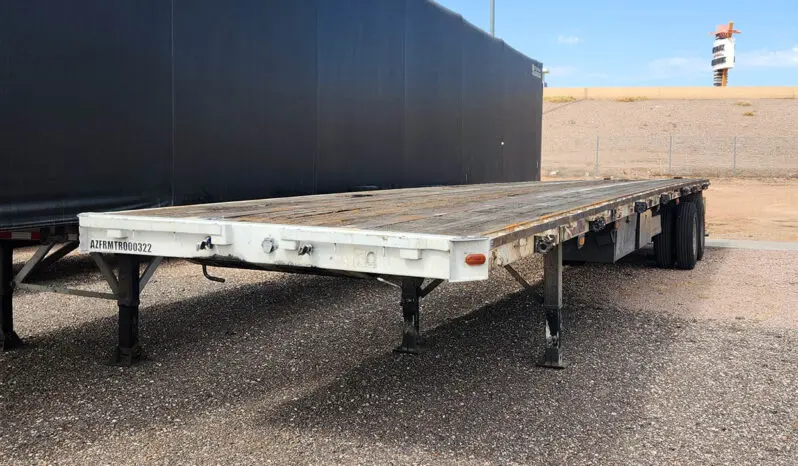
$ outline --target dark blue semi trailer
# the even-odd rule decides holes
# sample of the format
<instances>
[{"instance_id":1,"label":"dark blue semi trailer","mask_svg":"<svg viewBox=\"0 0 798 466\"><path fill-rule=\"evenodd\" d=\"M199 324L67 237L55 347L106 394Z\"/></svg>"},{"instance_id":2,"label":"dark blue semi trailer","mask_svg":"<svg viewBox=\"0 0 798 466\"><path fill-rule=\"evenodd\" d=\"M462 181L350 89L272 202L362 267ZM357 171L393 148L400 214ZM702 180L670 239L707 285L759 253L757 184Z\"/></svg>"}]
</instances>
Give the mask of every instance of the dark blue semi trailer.
<instances>
[{"instance_id":1,"label":"dark blue semi trailer","mask_svg":"<svg viewBox=\"0 0 798 466\"><path fill-rule=\"evenodd\" d=\"M77 213L346 191L365 186L385 188L538 180L540 171L542 88L540 64L464 21L462 17L426 0L148 0L126 1L90 0L0 0L0 238L37 238L76 223Z\"/></svg>"},{"instance_id":2,"label":"dark blue semi trailer","mask_svg":"<svg viewBox=\"0 0 798 466\"><path fill-rule=\"evenodd\" d=\"M538 180L540 171L542 98L541 65L464 21L462 17L426 0L0 0L0 349L20 346L13 324L12 295L15 289L54 290L31 282L35 273L78 247L78 213L124 211L169 206L391 188ZM119 300L127 280L99 255L92 254L113 292L57 289L70 294ZM39 248L20 270L13 268L13 250L30 244ZM144 286L161 259L151 260L137 286Z\"/></svg>"}]
</instances>

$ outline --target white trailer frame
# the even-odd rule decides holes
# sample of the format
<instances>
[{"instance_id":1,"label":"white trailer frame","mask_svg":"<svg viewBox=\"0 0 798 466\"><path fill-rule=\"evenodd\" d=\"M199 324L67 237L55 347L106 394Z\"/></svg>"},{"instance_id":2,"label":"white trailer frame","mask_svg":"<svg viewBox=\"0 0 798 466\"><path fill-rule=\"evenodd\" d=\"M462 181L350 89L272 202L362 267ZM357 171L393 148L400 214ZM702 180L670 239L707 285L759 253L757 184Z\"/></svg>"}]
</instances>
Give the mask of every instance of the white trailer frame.
<instances>
[{"instance_id":1,"label":"white trailer frame","mask_svg":"<svg viewBox=\"0 0 798 466\"><path fill-rule=\"evenodd\" d=\"M430 278L458 282L488 279L489 266L487 260L481 265L466 265L466 256L473 254L482 254L487 258L490 251L490 239L380 231L236 222L219 220L181 219L85 213L80 215L80 251L86 253L114 253L174 257L196 260L218 260L233 259L240 262L278 269L282 267L319 269L372 274Z\"/></svg>"}]
</instances>

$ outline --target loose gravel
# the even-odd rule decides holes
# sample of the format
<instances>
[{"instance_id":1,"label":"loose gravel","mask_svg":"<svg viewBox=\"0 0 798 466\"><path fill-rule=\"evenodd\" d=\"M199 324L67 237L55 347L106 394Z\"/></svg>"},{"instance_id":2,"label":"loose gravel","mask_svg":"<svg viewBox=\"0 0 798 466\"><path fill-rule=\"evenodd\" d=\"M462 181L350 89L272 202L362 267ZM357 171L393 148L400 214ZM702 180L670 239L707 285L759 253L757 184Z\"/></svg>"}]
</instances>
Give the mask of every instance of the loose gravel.
<instances>
[{"instance_id":1,"label":"loose gravel","mask_svg":"<svg viewBox=\"0 0 798 466\"><path fill-rule=\"evenodd\" d=\"M213 269L227 284L204 281L196 265L167 260L142 295L141 335L149 360L129 369L104 365L114 343L115 311L113 302L22 291L16 298L16 326L29 347L0 355L0 463L7 464L275 463L284 464L798 464L798 253L712 249L694 271L657 270L639 254L618 265L588 265L566 268L565 355L571 366L560 372L535 366L543 344L541 308L502 271L488 282L443 285L424 301L421 324L429 342L422 356L414 357L392 353L402 329L396 289L374 282ZM99 290L105 288L85 256L71 256L44 277L50 282ZM527 260L518 269L533 282L541 278L540 261Z\"/></svg>"}]
</instances>

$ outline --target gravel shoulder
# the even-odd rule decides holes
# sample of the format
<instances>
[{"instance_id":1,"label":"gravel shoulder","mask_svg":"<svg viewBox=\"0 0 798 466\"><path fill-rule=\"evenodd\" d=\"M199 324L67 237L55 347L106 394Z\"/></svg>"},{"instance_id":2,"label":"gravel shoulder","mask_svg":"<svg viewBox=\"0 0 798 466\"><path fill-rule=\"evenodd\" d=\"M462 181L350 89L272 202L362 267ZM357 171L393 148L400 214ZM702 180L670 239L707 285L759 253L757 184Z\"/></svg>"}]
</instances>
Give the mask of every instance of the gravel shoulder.
<instances>
[{"instance_id":1,"label":"gravel shoulder","mask_svg":"<svg viewBox=\"0 0 798 466\"><path fill-rule=\"evenodd\" d=\"M215 269L229 281L224 284L206 282L195 265L167 260L143 294L141 333L150 360L129 370L103 365L115 338L115 308L110 302L40 293L19 293L16 310L18 332L31 344L24 350L0 355L0 460L3 464L52 463L288 463L297 464L344 463L485 464L489 463L644 464L796 464L798 456L798 253L712 249L693 272L654 270L645 256L637 255L617 265L590 265L566 268L566 358L572 365L565 371L544 370L535 365L543 343L541 308L508 277L499 272L490 282L443 286L425 301L421 320L430 345L419 358L393 354L402 327L395 290L379 283ZM85 256L71 256L51 273L57 283L103 288ZM541 277L540 262L528 259L519 268L533 282Z\"/></svg>"}]
</instances>

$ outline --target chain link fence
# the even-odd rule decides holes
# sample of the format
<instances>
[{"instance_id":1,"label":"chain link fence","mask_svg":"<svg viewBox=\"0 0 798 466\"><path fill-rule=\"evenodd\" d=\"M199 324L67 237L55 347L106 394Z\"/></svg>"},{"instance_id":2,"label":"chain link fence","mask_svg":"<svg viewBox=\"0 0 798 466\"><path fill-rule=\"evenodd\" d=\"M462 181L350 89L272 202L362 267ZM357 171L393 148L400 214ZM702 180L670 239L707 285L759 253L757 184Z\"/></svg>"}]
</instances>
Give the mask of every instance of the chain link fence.
<instances>
[{"instance_id":1,"label":"chain link fence","mask_svg":"<svg viewBox=\"0 0 798 466\"><path fill-rule=\"evenodd\" d=\"M798 137L712 136L701 138L690 138L677 135L644 135L636 134L631 136L620 135L566 138L544 138L542 146L542 167L544 176L701 176L798 177Z\"/></svg>"}]
</instances>

